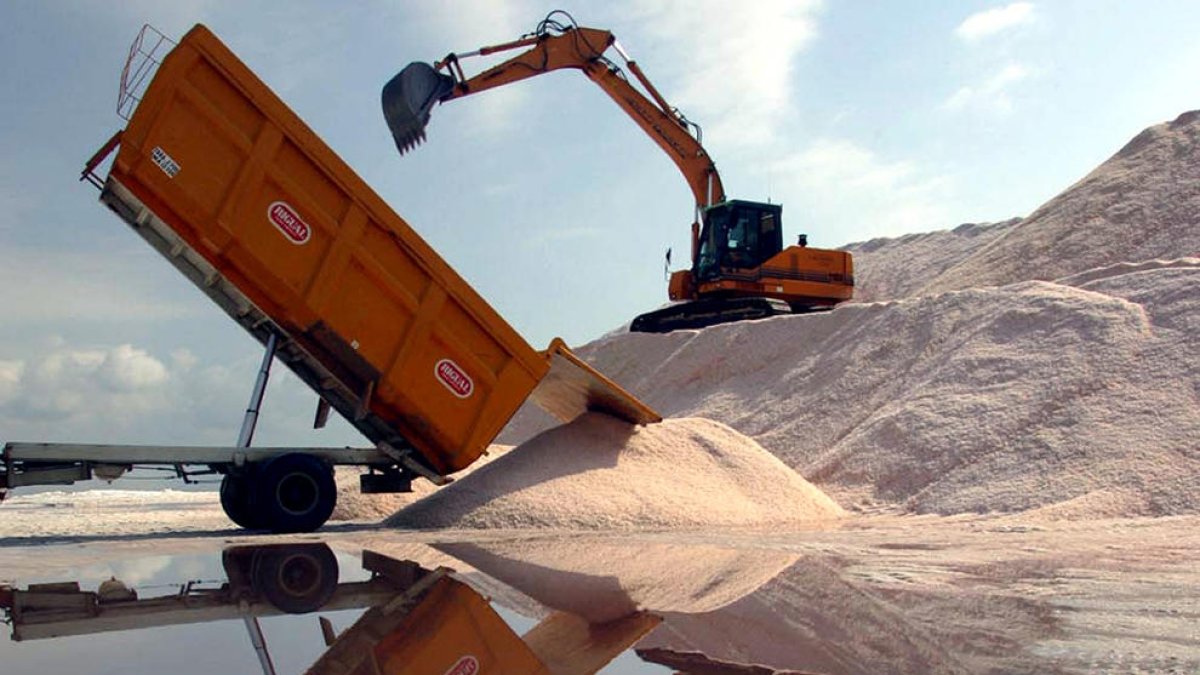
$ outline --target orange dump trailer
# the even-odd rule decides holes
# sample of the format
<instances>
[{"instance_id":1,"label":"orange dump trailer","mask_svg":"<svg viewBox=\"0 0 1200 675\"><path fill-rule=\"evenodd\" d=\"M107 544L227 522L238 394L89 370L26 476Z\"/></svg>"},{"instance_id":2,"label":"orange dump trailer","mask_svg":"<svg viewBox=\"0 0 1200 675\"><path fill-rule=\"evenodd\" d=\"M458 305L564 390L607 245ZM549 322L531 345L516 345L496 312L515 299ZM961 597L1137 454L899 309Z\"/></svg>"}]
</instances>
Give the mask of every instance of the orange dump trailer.
<instances>
[{"instance_id":1,"label":"orange dump trailer","mask_svg":"<svg viewBox=\"0 0 1200 675\"><path fill-rule=\"evenodd\" d=\"M212 33L198 24L158 62L127 64L121 101L130 123L90 160L83 175L102 189L101 200L261 342L277 342L279 357L327 403L351 421L403 475L421 475L436 482L475 461L525 400L531 397L565 422L587 410L601 410L639 424L660 420L656 413L579 360L557 339L544 351L535 350L408 225ZM243 485L230 488L230 502L245 511L257 490ZM95 173L112 150L118 150L106 178ZM218 470L239 473L238 467L217 462ZM149 83L135 95L133 77Z\"/></svg>"}]
</instances>

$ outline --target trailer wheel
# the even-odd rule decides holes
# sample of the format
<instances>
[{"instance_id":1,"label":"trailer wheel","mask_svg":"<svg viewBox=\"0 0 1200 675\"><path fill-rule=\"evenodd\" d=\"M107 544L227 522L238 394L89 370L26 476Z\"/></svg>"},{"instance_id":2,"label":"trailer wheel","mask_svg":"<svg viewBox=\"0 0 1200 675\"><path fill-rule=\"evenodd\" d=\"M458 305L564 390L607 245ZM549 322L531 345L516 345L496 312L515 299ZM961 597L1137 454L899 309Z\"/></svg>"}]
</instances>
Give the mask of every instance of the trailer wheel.
<instances>
[{"instance_id":1,"label":"trailer wheel","mask_svg":"<svg viewBox=\"0 0 1200 675\"><path fill-rule=\"evenodd\" d=\"M336 486L331 467L315 457L294 453L279 456L270 460L264 465L254 481L255 506L266 528L278 533L293 532L308 532L318 529L331 515L336 503Z\"/></svg>"},{"instance_id":2,"label":"trailer wheel","mask_svg":"<svg viewBox=\"0 0 1200 675\"><path fill-rule=\"evenodd\" d=\"M272 606L286 613L301 614L316 611L327 603L337 588L339 573L336 557L327 545L288 546L262 550L255 560L253 575L255 587Z\"/></svg>"},{"instance_id":3,"label":"trailer wheel","mask_svg":"<svg viewBox=\"0 0 1200 675\"><path fill-rule=\"evenodd\" d=\"M253 496L253 483L251 477L226 474L223 478L220 485L220 500L222 508L231 521L245 529L256 530L264 527L260 513L253 508L252 500Z\"/></svg>"}]
</instances>

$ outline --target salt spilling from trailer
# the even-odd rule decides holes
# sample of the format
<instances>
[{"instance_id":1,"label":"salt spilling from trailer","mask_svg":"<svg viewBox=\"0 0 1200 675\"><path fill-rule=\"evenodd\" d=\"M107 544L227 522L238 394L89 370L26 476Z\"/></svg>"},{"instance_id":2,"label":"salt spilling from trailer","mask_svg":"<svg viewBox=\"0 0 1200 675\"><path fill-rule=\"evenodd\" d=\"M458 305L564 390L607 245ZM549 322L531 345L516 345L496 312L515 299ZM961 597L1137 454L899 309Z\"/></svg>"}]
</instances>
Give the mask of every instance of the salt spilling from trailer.
<instances>
[{"instance_id":1,"label":"salt spilling from trailer","mask_svg":"<svg viewBox=\"0 0 1200 675\"><path fill-rule=\"evenodd\" d=\"M839 506L752 440L724 425L706 419L673 419L639 428L599 413L588 413L566 425L550 429L479 470L404 509L387 521L389 525L414 528L533 528L606 529L792 525L830 520L843 515Z\"/></svg>"}]
</instances>

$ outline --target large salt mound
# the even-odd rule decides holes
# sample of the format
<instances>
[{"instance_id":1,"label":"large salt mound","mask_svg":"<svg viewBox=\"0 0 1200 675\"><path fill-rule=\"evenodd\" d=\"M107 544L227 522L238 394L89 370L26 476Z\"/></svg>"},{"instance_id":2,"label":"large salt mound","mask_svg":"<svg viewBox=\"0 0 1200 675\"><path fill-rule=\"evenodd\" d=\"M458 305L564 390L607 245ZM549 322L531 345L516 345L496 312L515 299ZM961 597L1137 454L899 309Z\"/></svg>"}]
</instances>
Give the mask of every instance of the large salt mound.
<instances>
[{"instance_id":1,"label":"large salt mound","mask_svg":"<svg viewBox=\"0 0 1200 675\"><path fill-rule=\"evenodd\" d=\"M1196 255L1200 250L1200 111L1181 114L1175 121L1146 129L1106 162L1027 217L994 224L965 224L952 230L914 234L845 245L855 258L856 285L855 302L874 302L981 286L1003 285L1030 280L1050 280L1131 261Z\"/></svg>"},{"instance_id":2,"label":"large salt mound","mask_svg":"<svg viewBox=\"0 0 1200 675\"><path fill-rule=\"evenodd\" d=\"M1115 263L1194 255L1200 251L1200 110L1181 114L1175 121L1146 129L1106 162L999 237L929 283L921 292L927 293L1035 279L1051 279Z\"/></svg>"},{"instance_id":3,"label":"large salt mound","mask_svg":"<svg viewBox=\"0 0 1200 675\"><path fill-rule=\"evenodd\" d=\"M1200 268L1183 265L1092 279L1084 289L1043 282L955 292L891 303L850 305L825 314L774 318L662 335L626 334L597 342L578 350L588 361L666 415L717 419L750 436L844 505L945 513L1028 510L1066 502L1115 504L1121 515L1200 514L1200 465L1195 438L1200 438ZM504 434L513 443L537 428L537 417L524 410ZM1088 515L1067 509L1058 515Z\"/></svg>"},{"instance_id":4,"label":"large salt mound","mask_svg":"<svg viewBox=\"0 0 1200 675\"><path fill-rule=\"evenodd\" d=\"M843 514L838 505L750 439L717 422L701 419L673 419L639 428L602 414L588 413L566 425L549 430L461 480L404 509L386 521L389 525L416 528L478 527L483 528L567 528L571 529L662 528L796 524L835 518Z\"/></svg>"},{"instance_id":5,"label":"large salt mound","mask_svg":"<svg viewBox=\"0 0 1200 675\"><path fill-rule=\"evenodd\" d=\"M896 238L879 238L842 247L853 255L855 270L854 302L872 302L904 298L915 294L937 277L1006 233L1021 220L1012 219L1001 223L981 224L967 223L948 231L911 234Z\"/></svg>"}]
</instances>

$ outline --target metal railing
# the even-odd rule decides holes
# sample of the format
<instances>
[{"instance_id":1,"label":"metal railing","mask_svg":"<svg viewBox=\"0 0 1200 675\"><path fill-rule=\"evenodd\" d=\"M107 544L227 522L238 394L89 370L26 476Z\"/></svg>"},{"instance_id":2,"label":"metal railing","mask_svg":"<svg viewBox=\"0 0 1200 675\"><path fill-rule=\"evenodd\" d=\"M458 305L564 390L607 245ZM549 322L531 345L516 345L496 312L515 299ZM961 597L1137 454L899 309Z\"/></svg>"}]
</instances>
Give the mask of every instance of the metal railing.
<instances>
[{"instance_id":1,"label":"metal railing","mask_svg":"<svg viewBox=\"0 0 1200 675\"><path fill-rule=\"evenodd\" d=\"M116 113L123 119L129 121L165 55L175 46L176 42L148 24L145 24L130 48L129 54L122 72Z\"/></svg>"}]
</instances>

